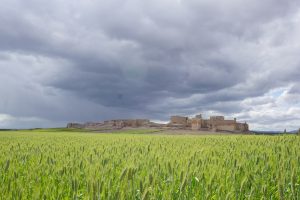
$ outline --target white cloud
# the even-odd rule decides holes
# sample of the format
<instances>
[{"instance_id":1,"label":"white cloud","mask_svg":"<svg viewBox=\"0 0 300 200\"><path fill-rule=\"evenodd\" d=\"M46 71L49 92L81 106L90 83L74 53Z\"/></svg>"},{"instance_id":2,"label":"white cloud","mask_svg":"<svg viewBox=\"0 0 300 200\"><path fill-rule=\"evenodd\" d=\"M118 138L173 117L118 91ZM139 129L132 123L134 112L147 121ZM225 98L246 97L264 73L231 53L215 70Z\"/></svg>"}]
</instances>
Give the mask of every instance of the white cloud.
<instances>
[{"instance_id":1,"label":"white cloud","mask_svg":"<svg viewBox=\"0 0 300 200\"><path fill-rule=\"evenodd\" d=\"M300 118L299 114L300 108L300 103L295 104L292 102L299 102L295 97L299 99L299 95L291 95L289 92L291 87L289 87L273 89L273 90L267 93L262 97L250 98L246 99L241 102L243 104L244 110L238 115L251 123L251 129L256 130L282 130L286 129L291 130L297 130L300 126Z\"/></svg>"}]
</instances>

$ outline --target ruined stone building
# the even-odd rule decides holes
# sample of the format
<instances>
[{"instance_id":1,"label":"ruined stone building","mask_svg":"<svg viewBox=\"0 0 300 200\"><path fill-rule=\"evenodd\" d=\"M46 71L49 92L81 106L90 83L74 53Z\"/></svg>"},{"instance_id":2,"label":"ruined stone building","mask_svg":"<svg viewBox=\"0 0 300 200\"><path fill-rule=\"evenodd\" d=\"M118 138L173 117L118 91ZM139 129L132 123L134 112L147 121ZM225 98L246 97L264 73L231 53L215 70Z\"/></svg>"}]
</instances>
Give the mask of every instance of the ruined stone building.
<instances>
[{"instance_id":1,"label":"ruined stone building","mask_svg":"<svg viewBox=\"0 0 300 200\"><path fill-rule=\"evenodd\" d=\"M237 122L235 118L232 120L225 120L224 116L212 116L208 119L204 119L203 120L202 115L198 115L194 118L189 119L188 117L176 116L172 116L168 125L170 127L176 127L184 129L198 130L217 131L221 131L240 132L245 132L249 131L249 128L247 123L241 123Z\"/></svg>"},{"instance_id":2,"label":"ruined stone building","mask_svg":"<svg viewBox=\"0 0 300 200\"><path fill-rule=\"evenodd\" d=\"M178 116L171 116L170 121L170 123L168 125L169 127L180 128L184 129L190 126L191 123L188 117Z\"/></svg>"},{"instance_id":3,"label":"ruined stone building","mask_svg":"<svg viewBox=\"0 0 300 200\"><path fill-rule=\"evenodd\" d=\"M110 126L118 128L130 127L134 128L141 127L147 127L149 125L150 121L151 120L145 119L126 119L122 120L112 120L104 121L104 124Z\"/></svg>"},{"instance_id":4,"label":"ruined stone building","mask_svg":"<svg viewBox=\"0 0 300 200\"><path fill-rule=\"evenodd\" d=\"M135 128L142 127L149 127L151 124L150 120L146 119L121 119L117 120L109 120L102 122L88 122L83 124L77 123L68 123L67 128L77 128L96 129L121 129L127 127Z\"/></svg>"},{"instance_id":5,"label":"ruined stone building","mask_svg":"<svg viewBox=\"0 0 300 200\"><path fill-rule=\"evenodd\" d=\"M147 119L130 119L110 120L102 122L88 122L83 124L77 123L70 123L66 126L69 128L81 128L97 130L106 130L128 128L151 128L188 130L215 131L241 132L248 132L249 128L247 123L240 123L235 120L237 119L229 120L225 119L224 116L212 116L208 119L202 118L202 115L197 115L193 118L189 118L184 116L171 116L169 124L161 124L152 122Z\"/></svg>"}]
</instances>

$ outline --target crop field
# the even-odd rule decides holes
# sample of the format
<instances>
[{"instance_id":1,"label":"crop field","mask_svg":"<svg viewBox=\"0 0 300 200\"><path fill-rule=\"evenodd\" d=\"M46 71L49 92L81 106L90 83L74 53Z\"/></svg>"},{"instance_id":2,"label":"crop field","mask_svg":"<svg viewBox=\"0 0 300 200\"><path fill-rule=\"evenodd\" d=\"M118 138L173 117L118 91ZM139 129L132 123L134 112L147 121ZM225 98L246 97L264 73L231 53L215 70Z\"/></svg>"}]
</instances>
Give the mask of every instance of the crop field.
<instances>
[{"instance_id":1,"label":"crop field","mask_svg":"<svg viewBox=\"0 0 300 200\"><path fill-rule=\"evenodd\" d=\"M214 135L210 136L176 135L142 134L142 131L111 134L39 130L41 131L6 131L0 132L0 199L108 199L266 199L300 199L300 136L261 136L239 135Z\"/></svg>"}]
</instances>

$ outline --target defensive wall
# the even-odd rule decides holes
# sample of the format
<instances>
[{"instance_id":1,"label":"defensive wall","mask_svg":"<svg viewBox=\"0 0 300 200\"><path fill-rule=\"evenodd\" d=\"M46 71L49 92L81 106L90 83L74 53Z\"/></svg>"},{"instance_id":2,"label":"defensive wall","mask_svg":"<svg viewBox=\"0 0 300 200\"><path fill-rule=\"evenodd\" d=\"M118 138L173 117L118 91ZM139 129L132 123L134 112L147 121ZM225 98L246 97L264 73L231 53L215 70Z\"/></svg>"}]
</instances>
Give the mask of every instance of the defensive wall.
<instances>
[{"instance_id":1,"label":"defensive wall","mask_svg":"<svg viewBox=\"0 0 300 200\"><path fill-rule=\"evenodd\" d=\"M114 129L131 128L142 128L140 127L150 128L177 129L207 131L218 131L241 132L249 132L249 127L247 123L243 123L237 122L236 118L232 119L227 119L223 116L212 116L208 119L202 118L202 115L197 115L193 118L182 116L176 116L170 116L170 122L167 124L161 124L152 122L147 119L127 119L109 120L101 122L88 122L83 124L77 123L69 123L66 128L80 128L100 130Z\"/></svg>"},{"instance_id":2,"label":"defensive wall","mask_svg":"<svg viewBox=\"0 0 300 200\"><path fill-rule=\"evenodd\" d=\"M249 127L247 123L243 123L237 122L235 118L231 120L227 120L224 116L212 116L208 119L206 119L202 118L202 115L196 115L194 118L190 119L188 117L178 116L171 116L169 125L167 126L172 127L174 126L187 129L198 130L222 131L239 132L245 132L249 131Z\"/></svg>"}]
</instances>

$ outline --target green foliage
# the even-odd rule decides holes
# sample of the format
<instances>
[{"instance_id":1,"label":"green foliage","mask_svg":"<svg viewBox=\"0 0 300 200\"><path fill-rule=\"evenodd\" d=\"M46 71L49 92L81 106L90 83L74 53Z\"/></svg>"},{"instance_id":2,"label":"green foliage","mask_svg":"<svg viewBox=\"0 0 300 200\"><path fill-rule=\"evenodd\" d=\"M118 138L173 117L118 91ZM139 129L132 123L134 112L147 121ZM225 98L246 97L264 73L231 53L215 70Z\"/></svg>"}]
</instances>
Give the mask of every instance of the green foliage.
<instances>
[{"instance_id":1,"label":"green foliage","mask_svg":"<svg viewBox=\"0 0 300 200\"><path fill-rule=\"evenodd\" d=\"M300 143L300 138L292 135L278 136L252 136L242 135L220 136L198 136L180 135L176 136L158 135L136 134L103 134L55 131L51 130L19 131L0 132L0 199L201 199L298 199L300 195L300 155L298 151Z\"/></svg>"}]
</instances>

